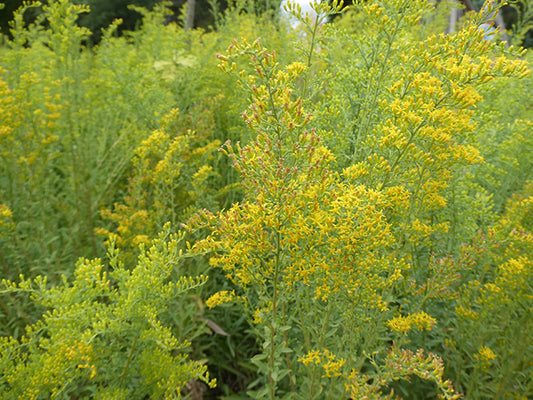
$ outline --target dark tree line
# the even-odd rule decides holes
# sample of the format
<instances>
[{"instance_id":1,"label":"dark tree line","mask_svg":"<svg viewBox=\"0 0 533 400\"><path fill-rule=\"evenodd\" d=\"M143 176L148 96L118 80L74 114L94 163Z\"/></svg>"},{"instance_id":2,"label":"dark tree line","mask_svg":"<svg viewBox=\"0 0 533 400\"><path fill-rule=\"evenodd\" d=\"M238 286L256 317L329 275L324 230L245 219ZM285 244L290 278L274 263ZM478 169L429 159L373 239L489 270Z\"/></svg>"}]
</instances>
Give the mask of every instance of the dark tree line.
<instances>
[{"instance_id":1,"label":"dark tree line","mask_svg":"<svg viewBox=\"0 0 533 400\"><path fill-rule=\"evenodd\" d=\"M79 20L80 24L90 29L93 33L92 42L98 42L100 37L101 29L108 26L115 18L121 18L123 22L118 31L133 30L140 23L141 15L133 10L129 9L128 5L140 6L151 9L162 0L73 0L74 3L87 4L91 9L91 13L82 15ZM170 0L172 10L174 14L172 18L177 19L184 9L185 3L189 2L188 13L183 18L186 28L198 27L207 28L214 25L213 7L216 3L217 12L223 12L228 6L228 0ZM24 0L3 0L5 7L0 10L0 32L9 36L9 21L13 19L13 14L22 4ZM515 9L506 5L499 16L500 20L495 22L506 27L512 27L517 19L517 13ZM253 4L256 12L260 13L270 9L278 11L281 0L254 0ZM485 0L457 0L467 11L478 10L482 7ZM533 31L526 36L523 46L530 48L533 44ZM34 9L25 16L29 22L35 17L38 10ZM354 0L344 0L345 5L353 4ZM41 0L44 5L49 0Z\"/></svg>"},{"instance_id":2,"label":"dark tree line","mask_svg":"<svg viewBox=\"0 0 533 400\"><path fill-rule=\"evenodd\" d=\"M132 4L150 9L160 0L115 0L111 1L107 0L73 0L73 3L89 5L92 13L80 16L79 24L88 27L95 35L97 39L101 28L109 25L115 18L123 18L122 30L130 30L135 28L141 16L133 10L128 9L128 5ZM10 36L10 28L9 23L13 18L14 12L23 4L23 0L4 0L5 8L0 11L0 33ZM36 16L40 9L31 8L25 15L25 20L30 23ZM48 4L48 0L41 0L41 3Z\"/></svg>"},{"instance_id":3,"label":"dark tree line","mask_svg":"<svg viewBox=\"0 0 533 400\"><path fill-rule=\"evenodd\" d=\"M121 18L123 22L118 31L133 30L140 23L141 15L133 10L129 9L128 6L133 5L144 7L150 10L158 3L163 0L73 0L73 3L89 5L91 13L80 16L79 23L88 28L93 32L93 41L97 42L99 40L101 29L108 26L115 18ZM213 24L214 20L209 0L195 0L195 4L193 18L190 22L193 27L202 27L206 28ZM10 36L9 23L13 18L13 14L22 4L24 0L4 0L5 5L4 9L0 10L0 33ZM172 0L171 10L173 11L175 19L181 12L184 5L188 0ZM28 22L35 18L38 9L33 9L26 13L25 17ZM218 0L217 3L219 11L223 11L227 6L227 0ZM41 3L46 4L49 0L41 0Z\"/></svg>"},{"instance_id":4,"label":"dark tree line","mask_svg":"<svg viewBox=\"0 0 533 400\"><path fill-rule=\"evenodd\" d=\"M79 23L93 31L93 41L98 42L100 35L101 29L108 26L115 18L121 18L123 22L118 31L133 30L139 23L141 18L140 14L128 8L129 4L144 7L150 10L158 3L164 0L71 0L75 3L89 5L91 13L80 16ZM165 0L171 3L170 8L174 15L168 20L177 19L184 9L185 4L189 2L188 13L185 17L187 28L196 27L208 28L214 24L213 6L217 7L216 12L223 12L228 6L228 0ZM13 18L13 13L22 5L24 0L0 0L6 3L4 9L0 10L0 33L10 36L9 23ZM256 0L252 2L255 12L260 13L270 9L279 10L280 0ZM38 9L33 9L24 16L28 22L35 18ZM42 4L47 4L48 0L40 0Z\"/></svg>"}]
</instances>

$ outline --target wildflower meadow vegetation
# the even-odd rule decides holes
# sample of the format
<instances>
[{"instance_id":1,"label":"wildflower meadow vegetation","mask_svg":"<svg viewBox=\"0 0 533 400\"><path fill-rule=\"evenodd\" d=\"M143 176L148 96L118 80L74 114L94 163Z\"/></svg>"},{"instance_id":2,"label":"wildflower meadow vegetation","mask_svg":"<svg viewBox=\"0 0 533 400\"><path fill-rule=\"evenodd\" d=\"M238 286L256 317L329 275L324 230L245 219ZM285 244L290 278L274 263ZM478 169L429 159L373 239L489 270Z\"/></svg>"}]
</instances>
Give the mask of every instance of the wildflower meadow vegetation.
<instances>
[{"instance_id":1,"label":"wildflower meadow vegetation","mask_svg":"<svg viewBox=\"0 0 533 400\"><path fill-rule=\"evenodd\" d=\"M446 32L452 2L424 0L358 1L346 8L339 0L315 2L316 16L306 15L290 0L284 7L300 24L294 29L275 11L258 10L253 1L235 0L221 13L212 0L215 25L209 29L184 29L184 22L168 23L168 4L160 3L152 10L134 7L144 18L137 30L118 33L119 19L103 30L97 45L88 40L92 32L76 23L90 8L71 0L53 0L46 3L25 2L11 21L11 35L0 51L0 399L406 399L532 399L533 387L533 80L530 69L531 53L520 46L531 23L531 1L511 2L522 13L520 22L506 32L509 42L488 38L482 27L503 4L487 0L480 11L466 13L453 32Z\"/></svg>"}]
</instances>

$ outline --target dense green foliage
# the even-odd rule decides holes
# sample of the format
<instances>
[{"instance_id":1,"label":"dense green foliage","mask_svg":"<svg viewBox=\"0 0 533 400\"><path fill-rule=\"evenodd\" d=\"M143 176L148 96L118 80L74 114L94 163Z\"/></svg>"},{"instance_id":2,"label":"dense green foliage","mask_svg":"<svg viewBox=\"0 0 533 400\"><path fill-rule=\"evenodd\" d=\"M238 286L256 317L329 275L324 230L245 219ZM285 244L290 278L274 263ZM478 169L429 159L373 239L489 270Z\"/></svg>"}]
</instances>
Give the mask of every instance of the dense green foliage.
<instances>
[{"instance_id":1,"label":"dense green foliage","mask_svg":"<svg viewBox=\"0 0 533 400\"><path fill-rule=\"evenodd\" d=\"M424 0L363 1L347 9L337 1L320 3L318 17L311 21L289 6L302 24L296 30L250 1L237 1L216 15L216 31L188 30L168 20L165 5L134 9L143 22L135 31L116 20L104 30L97 46L86 46L91 31L77 23L90 10L79 2L59 0L43 5L28 2L13 16L12 38L0 52L0 395L6 399L269 398L437 399L525 399L533 397L533 126L532 79L526 50L486 40L480 27L499 6L491 0L482 11L467 14L453 34L444 34L451 4ZM510 32L511 42L521 42L527 23ZM29 25L24 18L38 6L37 20ZM338 14L331 24L321 22Z\"/></svg>"}]
</instances>

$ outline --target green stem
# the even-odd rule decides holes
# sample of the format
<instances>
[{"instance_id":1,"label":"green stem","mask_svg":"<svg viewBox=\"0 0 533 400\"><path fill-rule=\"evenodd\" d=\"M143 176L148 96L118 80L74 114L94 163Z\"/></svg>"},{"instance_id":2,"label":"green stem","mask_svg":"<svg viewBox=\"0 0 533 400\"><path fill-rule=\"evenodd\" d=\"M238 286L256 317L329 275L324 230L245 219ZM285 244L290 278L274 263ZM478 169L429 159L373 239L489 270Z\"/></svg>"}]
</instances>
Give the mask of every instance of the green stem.
<instances>
[{"instance_id":1,"label":"green stem","mask_svg":"<svg viewBox=\"0 0 533 400\"><path fill-rule=\"evenodd\" d=\"M328 307L327 311L320 333L318 345L318 349L322 349L325 336L328 326L329 319L331 314L331 311L333 307L333 303L331 301L328 303ZM311 384L309 398L311 400L313 399L314 393L316 369L317 369L316 365L315 363L313 370L311 378Z\"/></svg>"},{"instance_id":2,"label":"green stem","mask_svg":"<svg viewBox=\"0 0 533 400\"><path fill-rule=\"evenodd\" d=\"M298 295L299 291L296 288L295 293L295 297L297 306L298 314L300 319L300 323L302 328L306 350L307 352L311 351L310 337L309 333L305 328L304 330L305 324L302 311L302 309L303 305L301 303Z\"/></svg>"},{"instance_id":3,"label":"green stem","mask_svg":"<svg viewBox=\"0 0 533 400\"><path fill-rule=\"evenodd\" d=\"M126 374L128 369L131 362L132 357L135 349L138 338L136 337L132 344L127 360L121 375L120 378L120 385L123 386Z\"/></svg>"},{"instance_id":4,"label":"green stem","mask_svg":"<svg viewBox=\"0 0 533 400\"><path fill-rule=\"evenodd\" d=\"M307 68L310 68L312 63L312 59L314 51L314 49L316 45L316 39L320 18L317 14L315 21L313 28L312 27L311 42L309 52L307 58L306 64ZM306 99L307 90L307 86L308 80L306 79L305 78L303 82L302 99Z\"/></svg>"},{"instance_id":5,"label":"green stem","mask_svg":"<svg viewBox=\"0 0 533 400\"><path fill-rule=\"evenodd\" d=\"M285 353L286 358L287 366L289 370L289 377L292 396L293 400L295 397L296 392L295 389L293 379L293 371L291 362L290 357L288 352ZM286 330L284 330L284 343L287 350L289 347L288 335ZM283 308L283 313L284 325L287 326L287 322L286 311L285 303L282 304Z\"/></svg>"},{"instance_id":6,"label":"green stem","mask_svg":"<svg viewBox=\"0 0 533 400\"><path fill-rule=\"evenodd\" d=\"M269 366L270 364L269 381L271 386L270 391L270 395L271 399L275 399L275 382L273 378L272 373L274 370L275 348L275 329L274 324L276 319L277 309L278 282L280 270L280 264L281 252L280 248L281 244L281 235L279 231L276 234L276 245L275 266L273 286L272 305L272 316L270 324L270 353Z\"/></svg>"}]
</instances>

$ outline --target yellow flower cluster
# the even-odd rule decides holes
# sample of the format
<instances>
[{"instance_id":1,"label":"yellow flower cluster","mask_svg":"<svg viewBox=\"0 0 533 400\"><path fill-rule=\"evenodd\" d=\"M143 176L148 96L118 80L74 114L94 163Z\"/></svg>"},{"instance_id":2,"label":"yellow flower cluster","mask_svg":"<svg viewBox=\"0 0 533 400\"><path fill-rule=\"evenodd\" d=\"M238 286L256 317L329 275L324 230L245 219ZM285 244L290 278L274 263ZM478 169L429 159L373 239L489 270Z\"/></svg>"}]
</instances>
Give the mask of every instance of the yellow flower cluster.
<instances>
[{"instance_id":1,"label":"yellow flower cluster","mask_svg":"<svg viewBox=\"0 0 533 400\"><path fill-rule=\"evenodd\" d=\"M5 205L4 204L0 204L0 238L4 236L7 230L7 232L11 231L14 227L14 225L12 219L12 213L10 209Z\"/></svg>"},{"instance_id":2,"label":"yellow flower cluster","mask_svg":"<svg viewBox=\"0 0 533 400\"><path fill-rule=\"evenodd\" d=\"M4 79L0 79L0 145L1 149L0 154L17 165L19 174L26 174L26 179L39 179L40 170L30 167L39 160L46 163L50 156L49 151L50 147L59 141L59 137L52 132L60 127L59 119L64 106L61 102L61 98L59 94L52 96L50 87L45 87L42 93L36 94L31 98L27 99L27 93L34 86L39 87L42 83L42 79L35 72L21 74L19 85L12 90ZM6 71L0 68L0 75ZM57 87L60 82L52 82ZM33 112L26 111L33 109Z\"/></svg>"},{"instance_id":3,"label":"yellow flower cluster","mask_svg":"<svg viewBox=\"0 0 533 400\"><path fill-rule=\"evenodd\" d=\"M0 204L0 218L4 218L8 219L12 217L12 213L10 209L5 205L4 204Z\"/></svg>"},{"instance_id":4,"label":"yellow flower cluster","mask_svg":"<svg viewBox=\"0 0 533 400\"><path fill-rule=\"evenodd\" d=\"M309 352L297 360L302 363L306 366L313 364L321 366L324 370L324 374L323 377L331 378L341 376L342 374L342 369L346 361L343 359L339 359L332 353L329 350L325 349L323 351L319 351L315 350Z\"/></svg>"},{"instance_id":5,"label":"yellow flower cluster","mask_svg":"<svg viewBox=\"0 0 533 400\"><path fill-rule=\"evenodd\" d=\"M211 258L211 265L223 268L236 283L242 286L261 285L273 280L276 272L283 283L289 290L300 290L299 282L309 286L314 293L315 298L326 301L340 294L354 304L384 311L388 308L381 293L400 279L405 265L389 256L379 254L379 249L392 245L391 233L381 210L389 204L386 198L376 192L367 190L361 186L353 186L336 183L331 175L327 180L332 198L313 185L308 190L302 191L289 203L278 206L265 200L260 204L249 202L234 206L229 210L219 215L219 221L212 237L194 245L199 252L210 248L225 251ZM284 264L275 266L277 252L283 254ZM276 243L276 237L283 239Z\"/></svg>"},{"instance_id":6,"label":"yellow flower cluster","mask_svg":"<svg viewBox=\"0 0 533 400\"><path fill-rule=\"evenodd\" d=\"M209 308L213 308L219 305L234 301L237 297L234 290L230 291L220 291L214 294L207 299L205 303Z\"/></svg>"},{"instance_id":7,"label":"yellow flower cluster","mask_svg":"<svg viewBox=\"0 0 533 400\"><path fill-rule=\"evenodd\" d=\"M8 154L7 151L10 147L7 145L15 140L12 133L21 123L23 116L19 101L22 99L17 99L16 95L10 88L5 80L0 78L0 142L2 150L0 155L4 156ZM6 70L0 67L0 75L4 75Z\"/></svg>"},{"instance_id":8,"label":"yellow flower cluster","mask_svg":"<svg viewBox=\"0 0 533 400\"><path fill-rule=\"evenodd\" d=\"M475 358L482 361L489 361L493 360L497 358L497 356L490 348L486 346L482 346L477 354L475 354Z\"/></svg>"},{"instance_id":9,"label":"yellow flower cluster","mask_svg":"<svg viewBox=\"0 0 533 400\"><path fill-rule=\"evenodd\" d=\"M95 378L96 374L96 369L95 365L91 363L93 352L92 346L80 342L78 343L68 343L71 341L67 340L67 342L60 343L57 352L57 356L59 359L64 358L70 361L75 361L79 363L76 368L81 370L86 369L90 371L89 379Z\"/></svg>"},{"instance_id":10,"label":"yellow flower cluster","mask_svg":"<svg viewBox=\"0 0 533 400\"><path fill-rule=\"evenodd\" d=\"M422 311L416 313L405 316L399 316L392 319L387 322L387 324L391 330L403 334L413 329L418 330L425 330L430 331L436 323L435 319L426 313Z\"/></svg>"},{"instance_id":11,"label":"yellow flower cluster","mask_svg":"<svg viewBox=\"0 0 533 400\"><path fill-rule=\"evenodd\" d=\"M477 361L477 367L481 369L483 371L487 371L490 367L492 363L492 361L496 359L498 357L497 356L489 347L485 346L481 346L481 347L478 352L474 355L474 357Z\"/></svg>"}]
</instances>

